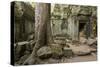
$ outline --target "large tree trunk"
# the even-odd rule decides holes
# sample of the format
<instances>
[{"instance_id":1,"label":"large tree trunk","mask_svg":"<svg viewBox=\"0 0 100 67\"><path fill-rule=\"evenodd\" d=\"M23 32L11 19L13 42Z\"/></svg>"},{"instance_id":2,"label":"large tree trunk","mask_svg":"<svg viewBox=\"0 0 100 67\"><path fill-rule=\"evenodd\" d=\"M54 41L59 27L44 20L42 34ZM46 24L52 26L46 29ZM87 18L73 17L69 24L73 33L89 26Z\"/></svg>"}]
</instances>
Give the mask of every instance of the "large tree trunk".
<instances>
[{"instance_id":1,"label":"large tree trunk","mask_svg":"<svg viewBox=\"0 0 100 67\"><path fill-rule=\"evenodd\" d=\"M49 37L51 36L50 31L51 33L50 28L50 4L44 3L36 3L35 7L36 5L35 10L35 37L36 43L33 49L32 53L28 59L26 59L26 61L22 64L35 64L36 58L37 58L37 54L36 53L39 48L44 45L48 45L46 44L50 43L51 38ZM47 33L48 31L49 29L49 33Z\"/></svg>"},{"instance_id":2,"label":"large tree trunk","mask_svg":"<svg viewBox=\"0 0 100 67\"><path fill-rule=\"evenodd\" d=\"M53 41L51 28L51 14L50 16L51 12L51 6L49 2L48 5L48 19L46 32L47 34L47 45L51 44Z\"/></svg>"}]
</instances>

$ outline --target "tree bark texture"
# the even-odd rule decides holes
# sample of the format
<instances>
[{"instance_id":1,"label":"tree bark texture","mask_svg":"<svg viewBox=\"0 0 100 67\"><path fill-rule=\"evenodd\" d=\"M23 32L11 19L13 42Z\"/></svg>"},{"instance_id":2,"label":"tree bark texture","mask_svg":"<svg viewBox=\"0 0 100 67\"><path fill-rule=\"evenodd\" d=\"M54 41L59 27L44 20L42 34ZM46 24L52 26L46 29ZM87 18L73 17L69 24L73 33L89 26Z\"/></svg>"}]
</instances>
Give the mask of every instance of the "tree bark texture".
<instances>
[{"instance_id":1,"label":"tree bark texture","mask_svg":"<svg viewBox=\"0 0 100 67\"><path fill-rule=\"evenodd\" d=\"M37 56L36 51L37 53L37 51L40 47L48 44L49 43L50 43L51 37L51 33L50 29L51 31L50 24L50 4L48 3L36 3L35 8L35 37L36 43L31 54L29 58L27 59L26 60L23 64L35 64Z\"/></svg>"}]
</instances>

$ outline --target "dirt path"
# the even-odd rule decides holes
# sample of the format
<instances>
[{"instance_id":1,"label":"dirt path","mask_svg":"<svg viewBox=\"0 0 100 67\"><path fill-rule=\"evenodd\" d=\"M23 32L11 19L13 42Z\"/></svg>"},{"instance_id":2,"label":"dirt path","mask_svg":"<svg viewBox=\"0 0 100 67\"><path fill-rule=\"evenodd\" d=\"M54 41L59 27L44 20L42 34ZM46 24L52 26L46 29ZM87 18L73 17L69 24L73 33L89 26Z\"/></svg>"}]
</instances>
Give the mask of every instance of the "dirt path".
<instances>
[{"instance_id":1,"label":"dirt path","mask_svg":"<svg viewBox=\"0 0 100 67\"><path fill-rule=\"evenodd\" d=\"M78 56L68 59L67 58L67 62L83 62L92 61L96 61L97 60L97 56L95 55L96 56L91 55L87 55L85 56Z\"/></svg>"}]
</instances>

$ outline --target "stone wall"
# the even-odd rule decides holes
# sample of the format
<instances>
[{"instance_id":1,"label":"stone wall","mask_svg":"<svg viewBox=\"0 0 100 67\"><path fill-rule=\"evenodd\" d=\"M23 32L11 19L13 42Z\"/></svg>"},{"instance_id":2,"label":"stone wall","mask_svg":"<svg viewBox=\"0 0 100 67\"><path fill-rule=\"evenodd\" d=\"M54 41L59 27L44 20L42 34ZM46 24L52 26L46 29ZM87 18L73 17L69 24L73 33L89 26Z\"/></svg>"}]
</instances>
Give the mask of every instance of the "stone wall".
<instances>
[{"instance_id":1,"label":"stone wall","mask_svg":"<svg viewBox=\"0 0 100 67\"><path fill-rule=\"evenodd\" d=\"M82 20L83 23L86 23L85 28L86 26L85 30L87 30L85 32L86 38L91 37L92 30L92 26L91 26L93 23L92 24L93 20L91 19L94 15L94 20L97 16L96 17L97 11L97 10L96 6L85 6L79 5L81 6L77 5L73 5L59 4L55 5L57 4L54 5L57 6L52 8L54 8L54 12L52 9L52 14L54 15L51 15L51 19L52 23L53 24L56 26L51 28L55 31L53 32L54 36L56 34L62 34L66 33L68 35L73 39L71 40L78 40L80 35L79 28L80 21ZM63 29L59 29L61 28L61 24L63 24L64 22L63 21L65 18L65 24L64 27L66 24L66 28L62 30ZM56 18L56 20L52 20L57 16L59 16L59 18ZM56 13L56 8L59 8L59 11L58 9ZM55 29L56 27L56 31Z\"/></svg>"},{"instance_id":2,"label":"stone wall","mask_svg":"<svg viewBox=\"0 0 100 67\"><path fill-rule=\"evenodd\" d=\"M15 42L22 41L28 40L27 39L31 32L32 34L34 31L34 25L35 21L34 14L34 8L29 4L31 3L26 2L28 3L24 2L16 1L14 3L14 15L15 19L13 20L15 20L14 25L14 32L15 38Z\"/></svg>"}]
</instances>

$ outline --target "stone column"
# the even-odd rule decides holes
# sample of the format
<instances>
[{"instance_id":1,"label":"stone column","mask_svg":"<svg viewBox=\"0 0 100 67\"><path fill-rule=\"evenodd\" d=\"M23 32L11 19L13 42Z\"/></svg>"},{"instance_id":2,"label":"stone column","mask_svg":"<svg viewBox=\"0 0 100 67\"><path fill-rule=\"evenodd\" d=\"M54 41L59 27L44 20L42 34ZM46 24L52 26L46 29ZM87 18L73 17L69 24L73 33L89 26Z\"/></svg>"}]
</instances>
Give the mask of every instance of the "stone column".
<instances>
[{"instance_id":1,"label":"stone column","mask_svg":"<svg viewBox=\"0 0 100 67\"><path fill-rule=\"evenodd\" d=\"M77 16L75 15L73 16L71 16L68 20L68 32L69 36L73 39L71 40L78 40L79 38L79 23L77 19Z\"/></svg>"}]
</instances>

